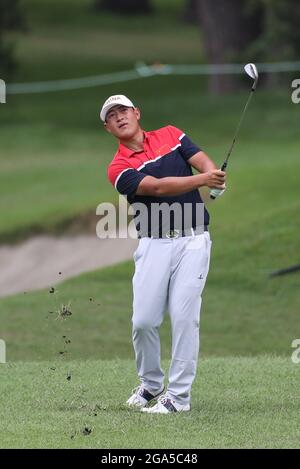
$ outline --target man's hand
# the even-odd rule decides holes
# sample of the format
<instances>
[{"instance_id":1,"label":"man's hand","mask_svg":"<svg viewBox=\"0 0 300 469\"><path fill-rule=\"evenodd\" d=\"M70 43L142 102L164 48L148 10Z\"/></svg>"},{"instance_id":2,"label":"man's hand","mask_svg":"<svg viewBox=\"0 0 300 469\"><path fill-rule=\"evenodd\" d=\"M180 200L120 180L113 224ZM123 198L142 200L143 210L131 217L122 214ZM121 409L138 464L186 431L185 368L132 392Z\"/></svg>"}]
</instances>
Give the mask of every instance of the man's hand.
<instances>
[{"instance_id":1,"label":"man's hand","mask_svg":"<svg viewBox=\"0 0 300 469\"><path fill-rule=\"evenodd\" d=\"M203 174L205 183L206 186L210 188L215 189L225 190L226 174L225 172L218 169L214 169L207 172Z\"/></svg>"}]
</instances>

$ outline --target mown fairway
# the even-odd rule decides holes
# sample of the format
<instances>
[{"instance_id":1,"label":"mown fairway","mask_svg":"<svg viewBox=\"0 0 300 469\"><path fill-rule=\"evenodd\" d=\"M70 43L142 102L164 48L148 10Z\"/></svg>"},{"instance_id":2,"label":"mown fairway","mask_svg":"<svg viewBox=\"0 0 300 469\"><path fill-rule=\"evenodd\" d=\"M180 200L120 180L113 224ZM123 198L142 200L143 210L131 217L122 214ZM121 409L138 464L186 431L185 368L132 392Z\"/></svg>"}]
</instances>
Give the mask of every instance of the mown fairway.
<instances>
[{"instance_id":1,"label":"mown fairway","mask_svg":"<svg viewBox=\"0 0 300 469\"><path fill-rule=\"evenodd\" d=\"M289 359L267 356L256 358L214 358L203 360L194 388L192 412L180 415L146 415L126 409L123 404L135 381L135 370L131 360L98 360L61 362L15 363L0 368L2 386L1 399L6 404L0 407L1 429L1 447L40 448L230 448L297 448L299 444L299 370Z\"/></svg>"}]
</instances>

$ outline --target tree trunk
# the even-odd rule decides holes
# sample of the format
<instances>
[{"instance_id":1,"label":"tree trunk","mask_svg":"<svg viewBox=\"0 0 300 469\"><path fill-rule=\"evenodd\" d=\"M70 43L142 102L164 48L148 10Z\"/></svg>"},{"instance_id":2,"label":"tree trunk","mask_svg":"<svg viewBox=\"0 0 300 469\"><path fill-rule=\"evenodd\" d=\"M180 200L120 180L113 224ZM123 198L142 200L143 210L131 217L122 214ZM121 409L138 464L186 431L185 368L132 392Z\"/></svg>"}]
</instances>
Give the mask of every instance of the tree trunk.
<instances>
[{"instance_id":1,"label":"tree trunk","mask_svg":"<svg viewBox=\"0 0 300 469\"><path fill-rule=\"evenodd\" d=\"M197 0L198 16L203 39L203 44L207 59L209 63L220 64L239 62L244 60L242 54L245 48L253 39L257 37L261 27L260 12L256 11L250 13L246 8L247 4L246 0L242 0L238 1L234 0ZM235 91L239 86L240 78L234 75L212 75L209 79L209 88L212 93L218 94Z\"/></svg>"},{"instance_id":2,"label":"tree trunk","mask_svg":"<svg viewBox=\"0 0 300 469\"><path fill-rule=\"evenodd\" d=\"M154 10L150 0L94 0L94 5L97 10L106 10L117 13L129 14L150 13Z\"/></svg>"},{"instance_id":3,"label":"tree trunk","mask_svg":"<svg viewBox=\"0 0 300 469\"><path fill-rule=\"evenodd\" d=\"M25 30L26 26L22 9L21 9L19 0L0 0L0 77L6 80L10 79L13 73L16 68L16 62L14 58L14 50L12 44L7 44L5 36L5 32L11 30Z\"/></svg>"},{"instance_id":4,"label":"tree trunk","mask_svg":"<svg viewBox=\"0 0 300 469\"><path fill-rule=\"evenodd\" d=\"M198 22L198 17L197 19L198 13L197 0L186 0L186 2L183 13L182 18L184 22L191 24L197 24Z\"/></svg>"}]
</instances>

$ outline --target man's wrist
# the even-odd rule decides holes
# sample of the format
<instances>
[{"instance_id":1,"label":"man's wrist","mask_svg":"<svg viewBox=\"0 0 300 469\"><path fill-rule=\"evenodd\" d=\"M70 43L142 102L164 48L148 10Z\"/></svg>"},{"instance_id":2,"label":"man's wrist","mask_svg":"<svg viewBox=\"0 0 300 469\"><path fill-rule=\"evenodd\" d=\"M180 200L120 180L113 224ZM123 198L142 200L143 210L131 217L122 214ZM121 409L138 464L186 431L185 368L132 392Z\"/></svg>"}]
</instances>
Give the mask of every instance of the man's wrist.
<instances>
[{"instance_id":1,"label":"man's wrist","mask_svg":"<svg viewBox=\"0 0 300 469\"><path fill-rule=\"evenodd\" d=\"M196 175L197 179L197 186L198 188L202 187L206 185L206 178L205 173L200 174Z\"/></svg>"}]
</instances>

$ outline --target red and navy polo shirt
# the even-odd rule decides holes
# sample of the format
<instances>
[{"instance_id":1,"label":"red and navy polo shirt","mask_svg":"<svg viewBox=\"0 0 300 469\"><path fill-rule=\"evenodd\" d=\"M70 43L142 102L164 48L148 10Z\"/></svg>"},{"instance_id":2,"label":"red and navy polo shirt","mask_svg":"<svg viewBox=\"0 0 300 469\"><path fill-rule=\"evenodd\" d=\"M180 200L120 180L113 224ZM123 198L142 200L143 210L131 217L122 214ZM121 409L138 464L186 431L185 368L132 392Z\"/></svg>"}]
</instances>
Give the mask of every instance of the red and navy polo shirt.
<instances>
[{"instance_id":1,"label":"red and navy polo shirt","mask_svg":"<svg viewBox=\"0 0 300 469\"><path fill-rule=\"evenodd\" d=\"M151 204L155 203L158 204L165 202L170 205L177 201L181 204L190 203L194 212L191 219L191 227L196 228L196 212L197 204L203 204L199 191L195 190L176 196L144 196L136 194L138 186L144 177L150 175L156 178L172 177L183 177L192 175L192 169L188 161L191 157L201 150L198 146L193 143L181 130L173 126L169 125L154 131L144 132L143 151L136 152L121 144L114 158L108 167L108 178L120 194L126 195L127 199L130 204L143 203L151 210ZM204 206L204 216L203 225L209 225L209 214ZM149 227L149 234L151 237L151 227Z\"/></svg>"}]
</instances>

